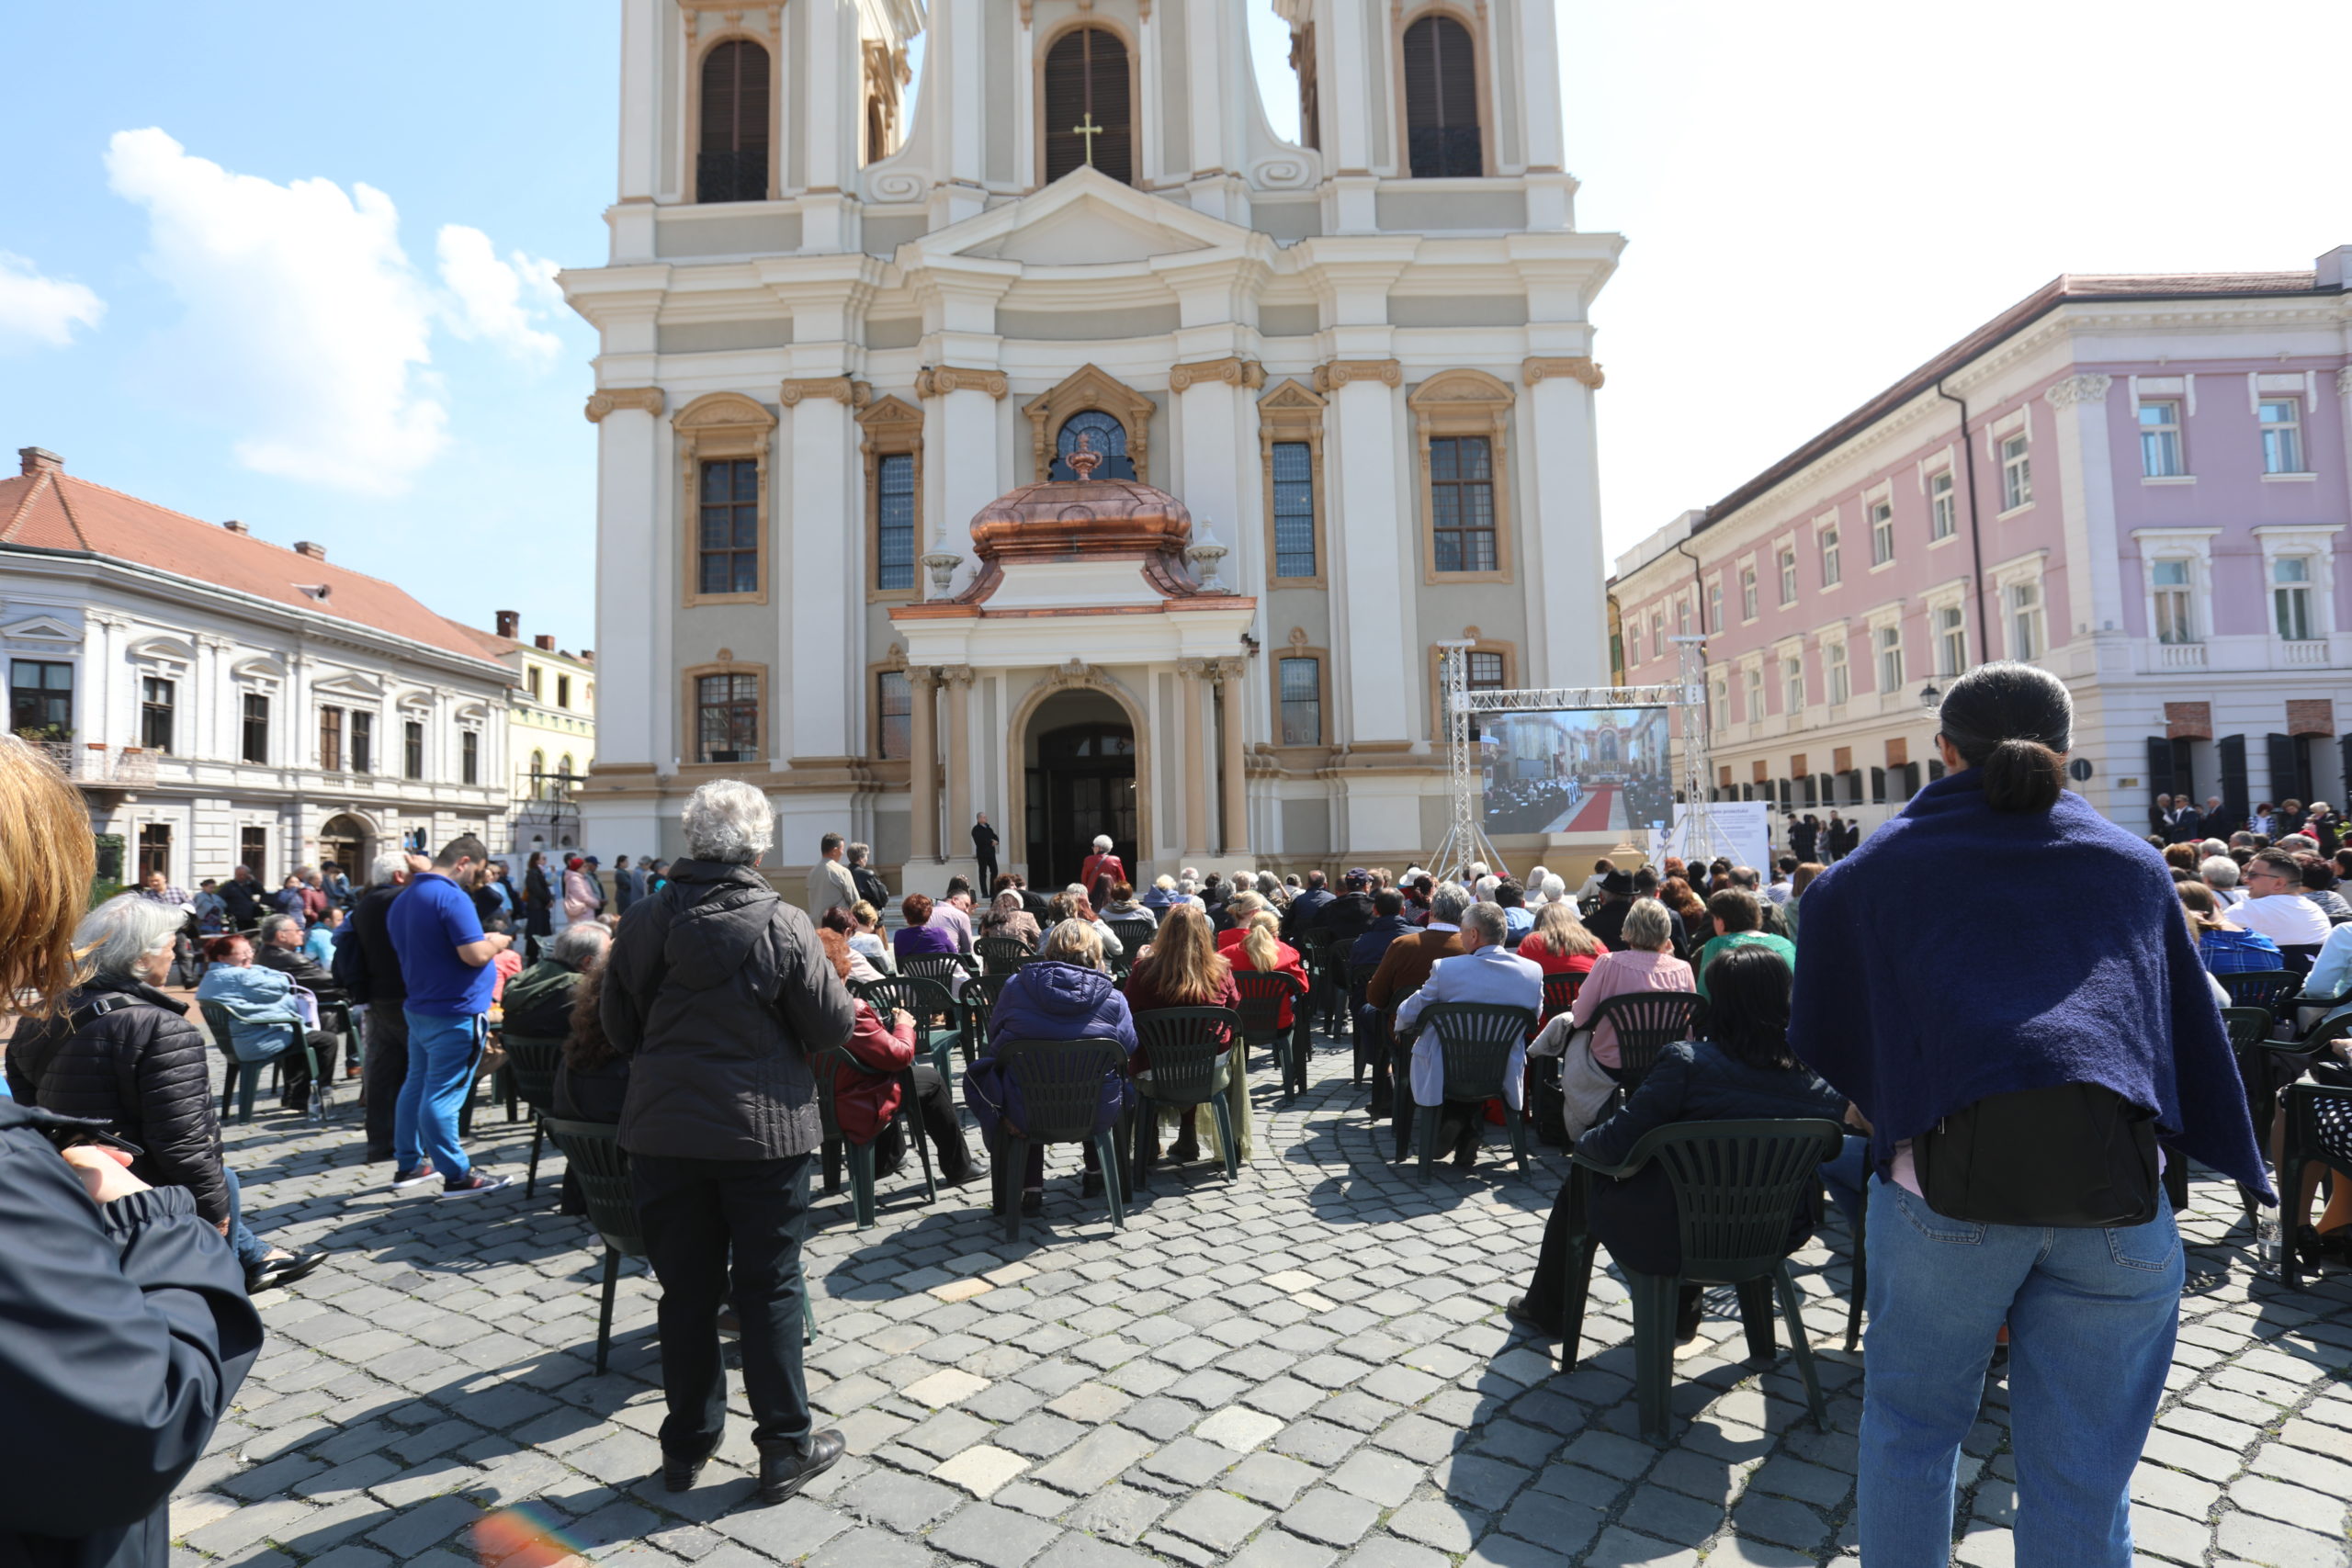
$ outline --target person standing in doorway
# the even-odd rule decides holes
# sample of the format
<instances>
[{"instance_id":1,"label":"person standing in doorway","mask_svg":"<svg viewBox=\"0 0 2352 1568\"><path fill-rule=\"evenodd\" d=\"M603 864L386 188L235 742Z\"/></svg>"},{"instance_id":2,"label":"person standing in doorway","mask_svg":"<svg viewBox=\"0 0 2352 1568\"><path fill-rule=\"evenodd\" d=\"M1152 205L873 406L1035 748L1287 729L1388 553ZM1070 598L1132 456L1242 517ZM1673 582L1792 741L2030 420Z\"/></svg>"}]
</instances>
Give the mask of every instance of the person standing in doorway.
<instances>
[{"instance_id":1,"label":"person standing in doorway","mask_svg":"<svg viewBox=\"0 0 2352 1568\"><path fill-rule=\"evenodd\" d=\"M977 863L976 886L984 888L992 887L999 874L998 863L999 837L984 812L977 814L971 831L971 840Z\"/></svg>"},{"instance_id":2,"label":"person standing in doorway","mask_svg":"<svg viewBox=\"0 0 2352 1568\"><path fill-rule=\"evenodd\" d=\"M470 891L487 873L488 853L481 839L465 834L447 844L427 871L413 874L406 888L387 911L387 922L408 993L403 1004L410 1060L395 1112L396 1190L422 1186L439 1175L444 1197L474 1197L500 1190L507 1180L473 1170L459 1143L457 1121L471 1085L497 975L492 960L512 944L510 935L482 931Z\"/></svg>"}]
</instances>

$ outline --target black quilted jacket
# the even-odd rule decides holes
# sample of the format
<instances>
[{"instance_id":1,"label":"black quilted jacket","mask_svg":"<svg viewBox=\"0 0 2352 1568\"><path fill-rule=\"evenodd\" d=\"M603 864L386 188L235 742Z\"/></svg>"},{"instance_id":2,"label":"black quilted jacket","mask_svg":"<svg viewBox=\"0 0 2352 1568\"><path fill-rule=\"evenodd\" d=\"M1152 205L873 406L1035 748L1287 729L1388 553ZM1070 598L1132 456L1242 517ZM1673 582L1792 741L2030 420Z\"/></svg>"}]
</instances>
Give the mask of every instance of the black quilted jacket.
<instances>
[{"instance_id":1,"label":"black quilted jacket","mask_svg":"<svg viewBox=\"0 0 2352 1568\"><path fill-rule=\"evenodd\" d=\"M186 1006L143 984L97 980L74 994L67 1017L22 1023L8 1045L6 1065L10 1090L18 1100L62 1114L99 1122L145 1151L131 1170L150 1185L187 1187L201 1218L218 1225L228 1214L220 1132L209 1089L206 1037L187 1018ZM118 1008L74 1028L70 1020L99 997L128 996L136 1005Z\"/></svg>"}]
</instances>

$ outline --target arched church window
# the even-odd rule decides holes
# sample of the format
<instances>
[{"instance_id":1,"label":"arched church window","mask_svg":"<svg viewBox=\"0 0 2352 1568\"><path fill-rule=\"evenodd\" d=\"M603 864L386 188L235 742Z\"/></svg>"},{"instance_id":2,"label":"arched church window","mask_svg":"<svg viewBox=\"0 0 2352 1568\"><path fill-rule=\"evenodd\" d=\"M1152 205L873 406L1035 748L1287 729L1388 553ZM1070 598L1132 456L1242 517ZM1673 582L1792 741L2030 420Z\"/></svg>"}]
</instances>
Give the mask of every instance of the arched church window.
<instances>
[{"instance_id":1,"label":"arched church window","mask_svg":"<svg viewBox=\"0 0 2352 1568\"><path fill-rule=\"evenodd\" d=\"M770 119L770 57L766 49L750 39L733 39L718 43L704 59L701 76L699 146L696 168L695 201L701 203L765 200L769 193Z\"/></svg>"},{"instance_id":2,"label":"arched church window","mask_svg":"<svg viewBox=\"0 0 2352 1568\"><path fill-rule=\"evenodd\" d=\"M1128 437L1125 426L1113 415L1099 410L1086 410L1073 415L1061 425L1057 437L1057 455L1049 477L1058 481L1078 478L1067 460L1077 449L1081 434L1087 437L1090 449L1102 459L1095 470L1095 478L1134 480L1137 477L1128 451Z\"/></svg>"},{"instance_id":3,"label":"arched church window","mask_svg":"<svg viewBox=\"0 0 2352 1568\"><path fill-rule=\"evenodd\" d=\"M1481 135L1477 109L1476 47L1470 31L1450 15L1431 14L1414 22L1404 34L1404 63L1409 175L1414 177L1478 176L1484 173Z\"/></svg>"},{"instance_id":4,"label":"arched church window","mask_svg":"<svg viewBox=\"0 0 2352 1568\"><path fill-rule=\"evenodd\" d=\"M1133 130L1128 52L1121 38L1104 28L1081 27L1063 35L1051 48L1045 62L1042 94L1046 183L1050 183L1088 164L1117 181L1132 184Z\"/></svg>"}]
</instances>

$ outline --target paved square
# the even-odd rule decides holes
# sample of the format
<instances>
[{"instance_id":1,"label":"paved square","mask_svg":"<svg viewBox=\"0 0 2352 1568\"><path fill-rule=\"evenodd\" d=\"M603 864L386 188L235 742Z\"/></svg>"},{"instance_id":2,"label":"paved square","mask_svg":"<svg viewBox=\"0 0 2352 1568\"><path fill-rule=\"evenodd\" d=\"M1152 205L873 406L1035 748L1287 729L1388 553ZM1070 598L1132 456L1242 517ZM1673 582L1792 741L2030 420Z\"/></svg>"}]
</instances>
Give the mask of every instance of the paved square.
<instances>
[{"instance_id":1,"label":"paved square","mask_svg":"<svg viewBox=\"0 0 2352 1568\"><path fill-rule=\"evenodd\" d=\"M977 1190L922 1204L919 1179L885 1180L879 1226L855 1232L846 1198L820 1199L808 1257L820 1327L808 1358L813 1400L850 1437L851 1455L792 1503L764 1509L750 1498L752 1453L740 1401L726 1445L694 1493L671 1496L655 1477L660 1406L651 1279L625 1266L609 1374L592 1373L601 1249L584 1222L553 1213L562 1159L548 1151L536 1201L520 1190L529 1125L480 1110L475 1156L518 1185L486 1200L450 1203L381 1191L382 1170L361 1167L354 1111L322 1134L274 1110L227 1134L254 1224L273 1241L335 1248L326 1269L264 1300L269 1347L173 1508L175 1562L435 1564L502 1558L536 1529L601 1564L981 1564L989 1568L1130 1568L1158 1562L1272 1568L1851 1563L1860 1360L1842 1352L1847 1238L1836 1224L1797 1262L1829 1404L1830 1430L1814 1431L1791 1363L1750 1366L1728 1298L1710 1303L1705 1352L1677 1362L1675 1442L1660 1450L1634 1438L1626 1295L1613 1276L1597 1280L1582 1359L1562 1376L1553 1346L1516 1334L1498 1309L1523 1283L1564 1162L1541 1149L1532 1180L1517 1177L1495 1136L1472 1178L1442 1168L1426 1188L1385 1159L1390 1130L1368 1124L1344 1048L1322 1048L1307 1092L1285 1105L1257 1072L1258 1159L1231 1183L1211 1163L1159 1170L1122 1232L1076 1190L1074 1151L1055 1150L1046 1217L1008 1246ZM2233 1188L2200 1179L2186 1223L2193 1267L2228 1275L2188 1297L2169 1393L2133 1489L2143 1561L2305 1568L2352 1562L2352 1279L2334 1271L2300 1296L2253 1278ZM2015 1497L2004 1383L1996 1376L1962 1463L1962 1563L2008 1565Z\"/></svg>"}]
</instances>

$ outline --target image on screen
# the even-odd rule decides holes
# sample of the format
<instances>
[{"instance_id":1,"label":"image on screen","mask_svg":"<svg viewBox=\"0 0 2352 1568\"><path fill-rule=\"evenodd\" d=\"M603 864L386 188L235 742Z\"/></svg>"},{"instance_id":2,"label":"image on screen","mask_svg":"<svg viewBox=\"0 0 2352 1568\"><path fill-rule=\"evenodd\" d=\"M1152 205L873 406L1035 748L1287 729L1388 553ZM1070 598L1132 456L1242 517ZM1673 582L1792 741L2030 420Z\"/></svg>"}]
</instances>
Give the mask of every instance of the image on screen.
<instances>
[{"instance_id":1,"label":"image on screen","mask_svg":"<svg viewBox=\"0 0 2352 1568\"><path fill-rule=\"evenodd\" d=\"M1485 829L1490 834L1575 833L1616 834L1666 822L1674 809L1668 708L1653 707L1555 710L1479 716Z\"/></svg>"}]
</instances>

